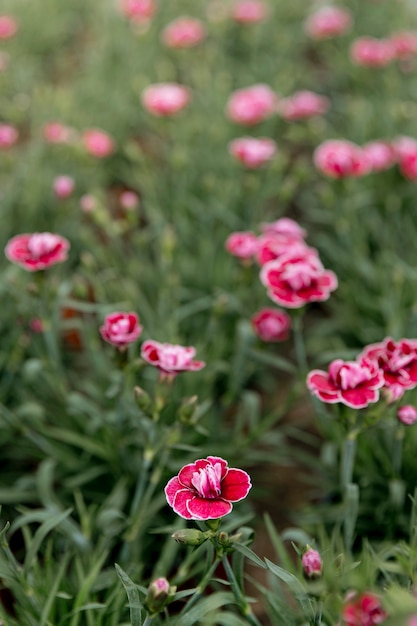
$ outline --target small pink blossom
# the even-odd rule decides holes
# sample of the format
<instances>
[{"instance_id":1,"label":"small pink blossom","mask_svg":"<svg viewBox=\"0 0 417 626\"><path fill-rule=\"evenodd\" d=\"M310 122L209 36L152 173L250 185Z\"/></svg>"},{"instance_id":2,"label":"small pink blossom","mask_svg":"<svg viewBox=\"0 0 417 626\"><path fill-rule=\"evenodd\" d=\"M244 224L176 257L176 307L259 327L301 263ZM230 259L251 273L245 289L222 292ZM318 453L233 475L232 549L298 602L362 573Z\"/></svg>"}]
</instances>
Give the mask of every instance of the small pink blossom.
<instances>
[{"instance_id":1,"label":"small pink blossom","mask_svg":"<svg viewBox=\"0 0 417 626\"><path fill-rule=\"evenodd\" d=\"M316 251L304 245L291 248L276 259L265 264L262 268L260 277L262 282L267 288L267 295L275 302L281 306L288 308L299 308L310 302L323 301L327 300L332 292L337 288L337 277L332 271L324 269Z\"/></svg>"},{"instance_id":2,"label":"small pink blossom","mask_svg":"<svg viewBox=\"0 0 417 626\"><path fill-rule=\"evenodd\" d=\"M58 199L65 199L71 196L75 188L75 182L73 178L69 176L65 175L60 175L54 179L53 184L53 190L55 194Z\"/></svg>"},{"instance_id":3,"label":"small pink blossom","mask_svg":"<svg viewBox=\"0 0 417 626\"><path fill-rule=\"evenodd\" d=\"M197 350L193 347L186 347L179 345L158 342L153 340L148 340L143 343L141 350L141 355L143 359L152 365L158 368L161 373L172 377L181 372L190 371L198 371L205 367L205 363L202 361L193 360Z\"/></svg>"},{"instance_id":4,"label":"small pink blossom","mask_svg":"<svg viewBox=\"0 0 417 626\"><path fill-rule=\"evenodd\" d=\"M233 503L240 501L246 497L251 487L250 477L245 471L235 468L229 468L227 462L219 457L209 456L205 459L199 459L192 463L184 466L176 477L172 478L165 487L165 492L168 503L178 515L186 519L195 520L207 520L220 518L230 513L233 507Z\"/></svg>"},{"instance_id":5,"label":"small pink blossom","mask_svg":"<svg viewBox=\"0 0 417 626\"><path fill-rule=\"evenodd\" d=\"M261 226L262 231L267 234L274 234L286 236L290 237L297 241L302 241L306 236L306 231L295 221L290 218L284 217L270 223L263 223Z\"/></svg>"},{"instance_id":6,"label":"small pink blossom","mask_svg":"<svg viewBox=\"0 0 417 626\"><path fill-rule=\"evenodd\" d=\"M265 84L256 84L254 86L238 90L232 93L227 103L226 110L228 116L233 122L247 126L253 126L263 121L269 117L275 112L277 103L277 96L271 88Z\"/></svg>"},{"instance_id":7,"label":"small pink blossom","mask_svg":"<svg viewBox=\"0 0 417 626\"><path fill-rule=\"evenodd\" d=\"M70 247L69 241L60 235L44 232L45 233L23 234L17 235L8 241L5 250L6 256L10 261L19 265L29 271L34 271L43 270L57 263L64 262L67 258L67 254Z\"/></svg>"},{"instance_id":8,"label":"small pink blossom","mask_svg":"<svg viewBox=\"0 0 417 626\"><path fill-rule=\"evenodd\" d=\"M269 262L278 259L284 254L298 254L304 257L312 251L303 240L290 234L275 232L276 233L271 232L261 235L258 239L258 248L256 254L256 261L261 267L265 265Z\"/></svg>"},{"instance_id":9,"label":"small pink blossom","mask_svg":"<svg viewBox=\"0 0 417 626\"><path fill-rule=\"evenodd\" d=\"M280 100L277 108L279 115L288 121L294 121L322 115L326 113L330 106L330 102L328 98L307 90L302 91L298 91L291 96Z\"/></svg>"},{"instance_id":10,"label":"small pink blossom","mask_svg":"<svg viewBox=\"0 0 417 626\"><path fill-rule=\"evenodd\" d=\"M12 126L8 124L0 124L0 150L6 150L10 148L15 145L18 139L18 131Z\"/></svg>"},{"instance_id":11,"label":"small pink blossom","mask_svg":"<svg viewBox=\"0 0 417 626\"><path fill-rule=\"evenodd\" d=\"M416 55L417 53L417 33L412 31L401 31L403 32L394 33L389 39L395 53L395 57L398 59L407 59Z\"/></svg>"},{"instance_id":12,"label":"small pink blossom","mask_svg":"<svg viewBox=\"0 0 417 626\"><path fill-rule=\"evenodd\" d=\"M43 323L40 317L35 317L30 320L29 325L31 331L38 334L39 333L43 332Z\"/></svg>"},{"instance_id":13,"label":"small pink blossom","mask_svg":"<svg viewBox=\"0 0 417 626\"><path fill-rule=\"evenodd\" d=\"M250 169L256 169L262 166L271 160L275 155L277 150L275 141L268 138L242 137L229 142L229 151L231 155Z\"/></svg>"},{"instance_id":14,"label":"small pink blossom","mask_svg":"<svg viewBox=\"0 0 417 626\"><path fill-rule=\"evenodd\" d=\"M90 194L84 194L80 199L80 207L85 213L89 213L95 209L97 205L97 201L95 197Z\"/></svg>"},{"instance_id":15,"label":"small pink blossom","mask_svg":"<svg viewBox=\"0 0 417 626\"><path fill-rule=\"evenodd\" d=\"M344 34L349 31L352 25L352 20L350 12L346 9L334 6L324 6L313 13L309 15L305 23L305 32L313 39L327 39Z\"/></svg>"},{"instance_id":16,"label":"small pink blossom","mask_svg":"<svg viewBox=\"0 0 417 626\"><path fill-rule=\"evenodd\" d=\"M412 616L409 621L408 620L407 626L417 626L417 614L413 616Z\"/></svg>"},{"instance_id":17,"label":"small pink blossom","mask_svg":"<svg viewBox=\"0 0 417 626\"><path fill-rule=\"evenodd\" d=\"M391 167L396 163L397 159L394 148L387 142L377 140L375 141L369 142L363 145L362 148L369 162L371 170L374 172L382 171Z\"/></svg>"},{"instance_id":18,"label":"small pink blossom","mask_svg":"<svg viewBox=\"0 0 417 626\"><path fill-rule=\"evenodd\" d=\"M156 10L156 5L155 0L119 0L119 10L124 16L139 24L148 22L153 16Z\"/></svg>"},{"instance_id":19,"label":"small pink blossom","mask_svg":"<svg viewBox=\"0 0 417 626\"><path fill-rule=\"evenodd\" d=\"M15 17L8 15L0 15L0 40L10 39L15 35L18 29L18 23Z\"/></svg>"},{"instance_id":20,"label":"small pink blossom","mask_svg":"<svg viewBox=\"0 0 417 626\"><path fill-rule=\"evenodd\" d=\"M258 247L258 237L252 232L243 231L241 232L233 232L227 239L225 245L226 250L232 255L242 259L250 259L256 254Z\"/></svg>"},{"instance_id":21,"label":"small pink blossom","mask_svg":"<svg viewBox=\"0 0 417 626\"><path fill-rule=\"evenodd\" d=\"M122 312L113 312L105 317L104 323L99 329L102 337L105 341L119 348L125 348L128 344L132 343L138 339L142 332L143 328L139 323L139 320L137 314L133 312L126 313Z\"/></svg>"},{"instance_id":22,"label":"small pink blossom","mask_svg":"<svg viewBox=\"0 0 417 626\"><path fill-rule=\"evenodd\" d=\"M400 136L394 142L393 147L398 159L399 168L404 177L410 180L417 181L417 140L407 136Z\"/></svg>"},{"instance_id":23,"label":"small pink blossom","mask_svg":"<svg viewBox=\"0 0 417 626\"><path fill-rule=\"evenodd\" d=\"M323 564L321 556L319 552L311 548L308 548L302 557L302 564L303 570L305 574L308 578L317 578L321 576L323 567Z\"/></svg>"},{"instance_id":24,"label":"small pink blossom","mask_svg":"<svg viewBox=\"0 0 417 626\"><path fill-rule=\"evenodd\" d=\"M361 37L354 41L350 49L351 59L358 65L373 67L383 67L390 63L395 58L395 50L393 45L389 39L378 39L371 37Z\"/></svg>"},{"instance_id":25,"label":"small pink blossom","mask_svg":"<svg viewBox=\"0 0 417 626\"><path fill-rule=\"evenodd\" d=\"M342 612L343 626L375 626L382 623L386 620L387 614L382 607L379 597L369 592L359 595L353 594L349 594Z\"/></svg>"},{"instance_id":26,"label":"small pink blossom","mask_svg":"<svg viewBox=\"0 0 417 626\"><path fill-rule=\"evenodd\" d=\"M83 134L83 143L85 148L89 154L97 158L105 158L111 155L115 150L115 143L113 138L106 132L100 129L93 128L86 130Z\"/></svg>"},{"instance_id":27,"label":"small pink blossom","mask_svg":"<svg viewBox=\"0 0 417 626\"><path fill-rule=\"evenodd\" d=\"M237 0L232 7L232 19L239 24L252 24L261 22L266 20L270 12L269 5L261 0Z\"/></svg>"},{"instance_id":28,"label":"small pink blossom","mask_svg":"<svg viewBox=\"0 0 417 626\"><path fill-rule=\"evenodd\" d=\"M359 146L347 140L327 140L318 146L315 151L313 157L314 163L317 169L327 176L334 178L355 177L360 177L370 172L370 163L363 149Z\"/></svg>"},{"instance_id":29,"label":"small pink blossom","mask_svg":"<svg viewBox=\"0 0 417 626\"><path fill-rule=\"evenodd\" d=\"M121 193L119 198L120 206L127 211L131 211L139 206L139 197L136 193L132 191L126 190Z\"/></svg>"},{"instance_id":30,"label":"small pink blossom","mask_svg":"<svg viewBox=\"0 0 417 626\"><path fill-rule=\"evenodd\" d=\"M44 125L43 130L43 136L45 140L49 143L54 144L64 144L71 143L75 137L75 133L74 129L59 122L51 121Z\"/></svg>"},{"instance_id":31,"label":"small pink blossom","mask_svg":"<svg viewBox=\"0 0 417 626\"><path fill-rule=\"evenodd\" d=\"M263 308L254 315L251 320L253 329L260 339L265 342L278 342L286 340L288 337L291 324L291 319L287 313L278 309L270 308Z\"/></svg>"},{"instance_id":32,"label":"small pink blossom","mask_svg":"<svg viewBox=\"0 0 417 626\"><path fill-rule=\"evenodd\" d=\"M164 45L170 48L188 48L196 46L204 40L206 34L204 25L199 19L191 17L185 16L176 19L165 27L161 34L161 38Z\"/></svg>"},{"instance_id":33,"label":"small pink blossom","mask_svg":"<svg viewBox=\"0 0 417 626\"><path fill-rule=\"evenodd\" d=\"M160 83L149 85L142 93L142 101L143 105L148 112L156 116L167 117L175 115L185 108L189 103L191 99L191 91L186 87L176 83Z\"/></svg>"},{"instance_id":34,"label":"small pink blossom","mask_svg":"<svg viewBox=\"0 0 417 626\"><path fill-rule=\"evenodd\" d=\"M406 425L414 425L417 421L417 408L412 405L404 405L399 407L397 411L397 417L399 421Z\"/></svg>"},{"instance_id":35,"label":"small pink blossom","mask_svg":"<svg viewBox=\"0 0 417 626\"><path fill-rule=\"evenodd\" d=\"M326 403L341 403L355 409L359 409L367 407L369 403L376 403L379 399L379 390L384 384L383 374L375 362L364 359L360 361L344 361L340 359L336 359L329 364L328 372L320 370L312 370L307 377L307 386L311 393Z\"/></svg>"}]
</instances>

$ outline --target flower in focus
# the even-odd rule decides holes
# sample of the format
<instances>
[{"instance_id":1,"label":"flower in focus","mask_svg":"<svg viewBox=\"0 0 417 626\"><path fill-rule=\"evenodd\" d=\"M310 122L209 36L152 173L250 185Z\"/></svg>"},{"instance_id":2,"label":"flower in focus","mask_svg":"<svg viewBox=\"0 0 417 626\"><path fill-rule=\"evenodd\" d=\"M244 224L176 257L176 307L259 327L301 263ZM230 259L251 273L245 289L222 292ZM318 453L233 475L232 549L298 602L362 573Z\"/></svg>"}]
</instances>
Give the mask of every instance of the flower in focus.
<instances>
[{"instance_id":1,"label":"flower in focus","mask_svg":"<svg viewBox=\"0 0 417 626\"><path fill-rule=\"evenodd\" d=\"M249 475L241 469L229 468L227 462L219 457L209 456L205 459L199 459L192 463L184 466L176 477L172 478L165 487L165 492L168 503L178 515L186 519L199 520L208 520L221 518L231 512L234 503L244 499L247 495L251 487L251 483Z\"/></svg>"},{"instance_id":2,"label":"flower in focus","mask_svg":"<svg viewBox=\"0 0 417 626\"><path fill-rule=\"evenodd\" d=\"M304 553L302 557L302 564L303 570L305 574L308 578L317 578L321 576L323 567L323 563L319 552L307 546L307 549Z\"/></svg>"},{"instance_id":3,"label":"flower in focus","mask_svg":"<svg viewBox=\"0 0 417 626\"><path fill-rule=\"evenodd\" d=\"M75 188L75 183L73 178L69 176L64 175L60 175L54 179L53 184L53 190L57 198L61 199L65 199L71 196Z\"/></svg>"},{"instance_id":4,"label":"flower in focus","mask_svg":"<svg viewBox=\"0 0 417 626\"><path fill-rule=\"evenodd\" d=\"M166 26L163 30L161 36L162 41L168 48L189 48L198 45L205 37L205 29L203 23L198 19L191 17L185 16L178 18Z\"/></svg>"},{"instance_id":5,"label":"flower in focus","mask_svg":"<svg viewBox=\"0 0 417 626\"><path fill-rule=\"evenodd\" d=\"M156 10L156 5L155 0L120 0L119 7L120 12L126 17L139 24L148 22L153 16Z\"/></svg>"},{"instance_id":6,"label":"flower in focus","mask_svg":"<svg viewBox=\"0 0 417 626\"><path fill-rule=\"evenodd\" d=\"M349 594L342 612L343 626L374 626L383 623L387 617L387 613L383 609L379 598L374 594L367 592L358 596L355 594Z\"/></svg>"},{"instance_id":7,"label":"flower in focus","mask_svg":"<svg viewBox=\"0 0 417 626\"><path fill-rule=\"evenodd\" d=\"M8 124L0 124L0 149L6 150L15 145L18 139L18 131L12 126Z\"/></svg>"},{"instance_id":8,"label":"flower in focus","mask_svg":"<svg viewBox=\"0 0 417 626\"><path fill-rule=\"evenodd\" d=\"M407 136L401 136L396 139L393 145L395 154L397 155L400 172L409 180L417 181L417 140Z\"/></svg>"},{"instance_id":9,"label":"flower in focus","mask_svg":"<svg viewBox=\"0 0 417 626\"><path fill-rule=\"evenodd\" d=\"M269 6L264 2L260 0L237 0L232 7L232 19L236 22L242 24L250 24L262 22L269 16Z\"/></svg>"},{"instance_id":10,"label":"flower in focus","mask_svg":"<svg viewBox=\"0 0 417 626\"><path fill-rule=\"evenodd\" d=\"M393 166L397 159L394 148L386 142L377 140L375 141L369 142L363 145L362 149L366 156L369 162L371 170L375 172L381 171Z\"/></svg>"},{"instance_id":11,"label":"flower in focus","mask_svg":"<svg viewBox=\"0 0 417 626\"><path fill-rule=\"evenodd\" d=\"M86 130L83 134L83 143L85 148L89 154L98 158L105 158L111 155L115 149L115 144L113 139L109 134L102 130L93 128Z\"/></svg>"},{"instance_id":12,"label":"flower in focus","mask_svg":"<svg viewBox=\"0 0 417 626\"><path fill-rule=\"evenodd\" d=\"M351 13L346 9L334 6L324 6L313 13L309 15L305 23L305 32L313 39L326 39L341 35L350 30L352 23Z\"/></svg>"},{"instance_id":13,"label":"flower in focus","mask_svg":"<svg viewBox=\"0 0 417 626\"><path fill-rule=\"evenodd\" d=\"M417 54L417 33L410 31L405 31L401 32L395 33L389 38L389 40L395 52L395 57L398 59L407 59Z\"/></svg>"},{"instance_id":14,"label":"flower in focus","mask_svg":"<svg viewBox=\"0 0 417 626\"><path fill-rule=\"evenodd\" d=\"M187 106L191 98L191 93L188 88L176 83L160 83L149 85L142 93L142 101L143 105L148 112L156 116L165 117L175 115Z\"/></svg>"},{"instance_id":15,"label":"flower in focus","mask_svg":"<svg viewBox=\"0 0 417 626\"><path fill-rule=\"evenodd\" d=\"M49 143L56 144L61 144L70 143L74 139L75 133L74 129L63 124L59 122L49 122L43 126L43 136L45 140Z\"/></svg>"},{"instance_id":16,"label":"flower in focus","mask_svg":"<svg viewBox=\"0 0 417 626\"><path fill-rule=\"evenodd\" d=\"M174 376L181 372L190 371L198 371L205 367L205 363L202 361L193 360L197 350L193 347L186 347L179 345L158 342L153 340L147 340L142 344L141 353L141 357L150 364L158 368L163 375Z\"/></svg>"},{"instance_id":17,"label":"flower in focus","mask_svg":"<svg viewBox=\"0 0 417 626\"><path fill-rule=\"evenodd\" d=\"M384 67L394 59L395 55L395 50L391 41L387 39L378 39L370 37L362 37L355 40L352 44L350 51L351 57L354 62L359 65L371 67Z\"/></svg>"},{"instance_id":18,"label":"flower in focus","mask_svg":"<svg viewBox=\"0 0 417 626\"><path fill-rule=\"evenodd\" d=\"M375 362L364 359L360 361L344 361L340 359L336 359L329 364L328 372L320 370L312 370L307 377L307 386L311 393L326 403L341 403L355 409L365 408L370 403L376 403L379 399L379 390L384 384L383 374Z\"/></svg>"},{"instance_id":19,"label":"flower in focus","mask_svg":"<svg viewBox=\"0 0 417 626\"><path fill-rule=\"evenodd\" d=\"M395 342L392 338L388 337L381 342L369 345L361 353L358 358L363 358L375 362L383 374L384 386L387 391L391 401L398 399L403 395L406 390L412 389L417 386L417 340L401 339Z\"/></svg>"},{"instance_id":20,"label":"flower in focus","mask_svg":"<svg viewBox=\"0 0 417 626\"><path fill-rule=\"evenodd\" d=\"M16 19L12 16L8 15L0 15L0 40L9 39L13 37L16 33L18 29L18 23Z\"/></svg>"},{"instance_id":21,"label":"flower in focus","mask_svg":"<svg viewBox=\"0 0 417 626\"><path fill-rule=\"evenodd\" d=\"M278 309L270 308L263 308L254 315L251 320L254 331L261 340L265 342L278 342L286 340L288 337L291 324L291 319L287 313Z\"/></svg>"},{"instance_id":22,"label":"flower in focus","mask_svg":"<svg viewBox=\"0 0 417 626\"><path fill-rule=\"evenodd\" d=\"M298 91L291 96L280 100L277 109L279 115L288 121L293 121L312 117L322 115L328 111L330 104L330 100L326 97L307 90L302 91Z\"/></svg>"},{"instance_id":23,"label":"flower in focus","mask_svg":"<svg viewBox=\"0 0 417 626\"><path fill-rule=\"evenodd\" d=\"M229 142L229 153L249 169L257 169L272 159L275 155L277 150L275 141L268 138L242 137Z\"/></svg>"},{"instance_id":24,"label":"flower in focus","mask_svg":"<svg viewBox=\"0 0 417 626\"><path fill-rule=\"evenodd\" d=\"M417 422L417 410L414 406L410 405L404 405L399 407L397 411L397 417L399 421L406 425L412 425Z\"/></svg>"},{"instance_id":25,"label":"flower in focus","mask_svg":"<svg viewBox=\"0 0 417 626\"><path fill-rule=\"evenodd\" d=\"M127 313L121 312L113 312L105 317L104 323L99 329L102 337L105 341L119 348L125 348L128 344L132 343L138 339L143 329L139 322L138 316L132 312Z\"/></svg>"},{"instance_id":26,"label":"flower in focus","mask_svg":"<svg viewBox=\"0 0 417 626\"><path fill-rule=\"evenodd\" d=\"M5 255L10 261L19 265L29 271L34 271L43 270L57 263L64 262L67 258L67 254L70 247L69 241L60 235L54 234L47 232L41 233L15 235L7 244L5 250Z\"/></svg>"},{"instance_id":27,"label":"flower in focus","mask_svg":"<svg viewBox=\"0 0 417 626\"><path fill-rule=\"evenodd\" d=\"M233 232L227 239L225 245L226 250L232 255L242 259L247 259L251 258L256 254L258 247L258 237L252 232L247 232L244 231L240 232Z\"/></svg>"},{"instance_id":28,"label":"flower in focus","mask_svg":"<svg viewBox=\"0 0 417 626\"><path fill-rule=\"evenodd\" d=\"M287 308L299 308L310 302L327 300L332 292L337 288L337 277L332 271L324 269L316 250L303 245L291 248L276 259L265 264L261 271L260 280L268 289L267 295L276 303Z\"/></svg>"},{"instance_id":29,"label":"flower in focus","mask_svg":"<svg viewBox=\"0 0 417 626\"><path fill-rule=\"evenodd\" d=\"M139 203L139 196L135 192L128 190L121 192L119 199L120 206L124 209L129 211L138 207Z\"/></svg>"},{"instance_id":30,"label":"flower in focus","mask_svg":"<svg viewBox=\"0 0 417 626\"><path fill-rule=\"evenodd\" d=\"M315 151L313 158L316 168L324 174L333 178L356 177L360 177L370 172L370 164L365 152L361 147L347 140L327 140L318 146Z\"/></svg>"},{"instance_id":31,"label":"flower in focus","mask_svg":"<svg viewBox=\"0 0 417 626\"><path fill-rule=\"evenodd\" d=\"M269 86L265 84L257 84L251 87L238 90L232 93L227 103L226 110L228 116L233 122L244 125L249 126L255 125L271 116L276 111L277 96Z\"/></svg>"}]
</instances>

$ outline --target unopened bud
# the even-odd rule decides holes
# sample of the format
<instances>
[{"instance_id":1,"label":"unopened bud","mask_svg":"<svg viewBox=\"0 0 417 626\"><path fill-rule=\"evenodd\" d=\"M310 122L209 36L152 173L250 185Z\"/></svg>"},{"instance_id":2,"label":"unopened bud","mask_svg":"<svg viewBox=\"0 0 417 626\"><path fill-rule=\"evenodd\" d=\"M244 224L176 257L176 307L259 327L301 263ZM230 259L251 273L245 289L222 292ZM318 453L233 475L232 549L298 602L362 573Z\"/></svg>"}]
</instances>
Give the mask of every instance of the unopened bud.
<instances>
[{"instance_id":1,"label":"unopened bud","mask_svg":"<svg viewBox=\"0 0 417 626\"><path fill-rule=\"evenodd\" d=\"M173 533L172 537L180 544L196 546L201 545L207 538L207 534L202 532L197 529L182 529Z\"/></svg>"},{"instance_id":2,"label":"unopened bud","mask_svg":"<svg viewBox=\"0 0 417 626\"><path fill-rule=\"evenodd\" d=\"M218 533L218 541L221 545L226 546L227 546L231 543L230 542L229 536L227 532L222 531Z\"/></svg>"},{"instance_id":3,"label":"unopened bud","mask_svg":"<svg viewBox=\"0 0 417 626\"><path fill-rule=\"evenodd\" d=\"M148 393L139 386L134 386L134 392L135 398L138 406L142 411L146 413L150 408L152 404L152 401Z\"/></svg>"},{"instance_id":4,"label":"unopened bud","mask_svg":"<svg viewBox=\"0 0 417 626\"><path fill-rule=\"evenodd\" d=\"M304 572L307 578L316 578L320 577L322 573L323 565L321 557L319 552L307 546L307 550L302 557L302 564Z\"/></svg>"},{"instance_id":5,"label":"unopened bud","mask_svg":"<svg viewBox=\"0 0 417 626\"><path fill-rule=\"evenodd\" d=\"M417 410L414 406L410 405L404 405L399 408L397 412L397 417L399 421L406 425L412 425L417 422Z\"/></svg>"},{"instance_id":6,"label":"unopened bud","mask_svg":"<svg viewBox=\"0 0 417 626\"><path fill-rule=\"evenodd\" d=\"M175 595L176 588L170 586L168 580L161 576L150 583L145 601L145 607L150 615L155 615L163 610L169 601L171 596Z\"/></svg>"},{"instance_id":7,"label":"unopened bud","mask_svg":"<svg viewBox=\"0 0 417 626\"><path fill-rule=\"evenodd\" d=\"M195 395L191 397L184 400L180 408L179 413L180 420L184 423L189 423L192 419L197 407L198 396Z\"/></svg>"}]
</instances>

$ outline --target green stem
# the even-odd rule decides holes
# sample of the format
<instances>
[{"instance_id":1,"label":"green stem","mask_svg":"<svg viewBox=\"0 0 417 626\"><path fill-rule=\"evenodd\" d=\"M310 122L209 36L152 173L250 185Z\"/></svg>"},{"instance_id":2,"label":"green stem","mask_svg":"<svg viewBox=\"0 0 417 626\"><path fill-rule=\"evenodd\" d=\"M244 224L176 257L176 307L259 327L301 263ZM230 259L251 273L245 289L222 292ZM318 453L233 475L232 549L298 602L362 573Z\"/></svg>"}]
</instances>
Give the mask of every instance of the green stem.
<instances>
[{"instance_id":1,"label":"green stem","mask_svg":"<svg viewBox=\"0 0 417 626\"><path fill-rule=\"evenodd\" d=\"M341 465L341 485L343 490L345 490L347 486L352 483L354 464L355 457L356 451L356 444L357 432L352 430L348 435L344 441L342 450Z\"/></svg>"},{"instance_id":2,"label":"green stem","mask_svg":"<svg viewBox=\"0 0 417 626\"><path fill-rule=\"evenodd\" d=\"M155 616L150 616L148 615L145 620L143 624L143 626L150 626L152 622L153 621Z\"/></svg>"},{"instance_id":3,"label":"green stem","mask_svg":"<svg viewBox=\"0 0 417 626\"><path fill-rule=\"evenodd\" d=\"M186 614L196 603L199 600L221 561L221 557L216 557L214 562L201 580L199 585L196 587L196 591L191 597L181 612L181 614Z\"/></svg>"},{"instance_id":4,"label":"green stem","mask_svg":"<svg viewBox=\"0 0 417 626\"><path fill-rule=\"evenodd\" d=\"M296 356L297 363L299 371L301 377L305 377L307 374L309 369L308 365L303 332L303 311L297 311L293 316L292 320L293 322L294 344Z\"/></svg>"},{"instance_id":5,"label":"green stem","mask_svg":"<svg viewBox=\"0 0 417 626\"><path fill-rule=\"evenodd\" d=\"M262 626L258 620L253 613L251 608L246 599L238 583L235 575L228 559L226 555L222 559L222 563L224 567L225 571L238 605L243 615L251 626Z\"/></svg>"},{"instance_id":6,"label":"green stem","mask_svg":"<svg viewBox=\"0 0 417 626\"><path fill-rule=\"evenodd\" d=\"M395 477L399 477L400 475L402 463L403 444L404 436L404 428L402 424L399 424L395 430L393 444L392 458L393 468L393 472Z\"/></svg>"}]
</instances>

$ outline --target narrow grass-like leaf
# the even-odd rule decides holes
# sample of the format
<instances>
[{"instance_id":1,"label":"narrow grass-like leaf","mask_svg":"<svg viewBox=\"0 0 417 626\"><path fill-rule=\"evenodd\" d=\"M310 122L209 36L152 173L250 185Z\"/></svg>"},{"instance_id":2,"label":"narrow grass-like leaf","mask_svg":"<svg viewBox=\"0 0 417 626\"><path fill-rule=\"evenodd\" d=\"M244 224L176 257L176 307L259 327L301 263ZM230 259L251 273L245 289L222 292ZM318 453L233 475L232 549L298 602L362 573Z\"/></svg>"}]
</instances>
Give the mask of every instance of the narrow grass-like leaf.
<instances>
[{"instance_id":1,"label":"narrow grass-like leaf","mask_svg":"<svg viewBox=\"0 0 417 626\"><path fill-rule=\"evenodd\" d=\"M41 545L48 533L66 519L71 513L73 509L67 509L66 511L58 513L45 521L37 530L30 545L25 558L23 568L25 575L27 575L34 559L35 559Z\"/></svg>"},{"instance_id":2,"label":"narrow grass-like leaf","mask_svg":"<svg viewBox=\"0 0 417 626\"><path fill-rule=\"evenodd\" d=\"M139 594L137 587L123 569L116 563L115 565L116 571L126 592L128 599L130 612L131 626L142 626L142 614L143 606L140 601Z\"/></svg>"}]
</instances>

